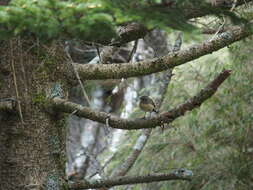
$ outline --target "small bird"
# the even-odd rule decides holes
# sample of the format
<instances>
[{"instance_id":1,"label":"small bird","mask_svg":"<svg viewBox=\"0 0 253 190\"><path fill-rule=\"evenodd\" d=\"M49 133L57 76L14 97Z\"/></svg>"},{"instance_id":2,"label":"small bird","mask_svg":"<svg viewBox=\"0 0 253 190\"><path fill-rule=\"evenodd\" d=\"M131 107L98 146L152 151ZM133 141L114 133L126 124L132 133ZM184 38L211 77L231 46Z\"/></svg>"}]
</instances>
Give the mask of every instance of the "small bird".
<instances>
[{"instance_id":1,"label":"small bird","mask_svg":"<svg viewBox=\"0 0 253 190\"><path fill-rule=\"evenodd\" d=\"M154 102L150 97L146 96L141 96L140 99L139 106L141 109L142 110L145 112L145 116L144 117L146 116L146 112L150 112L151 113L153 112L158 113L157 109L156 111L156 106Z\"/></svg>"}]
</instances>

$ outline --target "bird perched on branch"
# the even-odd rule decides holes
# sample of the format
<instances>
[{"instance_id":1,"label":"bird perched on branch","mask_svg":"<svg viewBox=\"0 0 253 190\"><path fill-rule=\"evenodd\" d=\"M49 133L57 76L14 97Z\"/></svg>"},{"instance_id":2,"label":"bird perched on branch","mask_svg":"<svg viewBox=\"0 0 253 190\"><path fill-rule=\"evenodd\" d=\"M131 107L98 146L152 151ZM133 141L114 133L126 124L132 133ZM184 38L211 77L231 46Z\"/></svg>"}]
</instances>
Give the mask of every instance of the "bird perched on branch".
<instances>
[{"instance_id":1,"label":"bird perched on branch","mask_svg":"<svg viewBox=\"0 0 253 190\"><path fill-rule=\"evenodd\" d=\"M146 116L146 112L150 112L151 113L153 112L158 113L157 108L156 110L156 106L154 102L150 97L146 96L141 96L140 99L139 106L141 109L142 110L145 112L145 116Z\"/></svg>"}]
</instances>

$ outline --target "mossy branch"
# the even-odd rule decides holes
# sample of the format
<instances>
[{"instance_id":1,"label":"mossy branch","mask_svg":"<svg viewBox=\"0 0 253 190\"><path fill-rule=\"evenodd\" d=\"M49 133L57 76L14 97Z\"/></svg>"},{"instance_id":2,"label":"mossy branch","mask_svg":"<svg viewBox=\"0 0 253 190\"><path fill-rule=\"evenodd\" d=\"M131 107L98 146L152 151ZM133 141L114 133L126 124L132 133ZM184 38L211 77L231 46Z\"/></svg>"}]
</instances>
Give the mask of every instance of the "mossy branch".
<instances>
[{"instance_id":1,"label":"mossy branch","mask_svg":"<svg viewBox=\"0 0 253 190\"><path fill-rule=\"evenodd\" d=\"M117 64L85 64L87 65L79 64L75 64L81 78L86 80L97 79L110 79L108 78L117 79L124 78L141 76L150 74L162 71L181 65L205 55L209 54L227 46L235 42L245 38L252 34L252 30L249 28L253 26L253 22L247 26L236 27L226 32L222 33L218 35L210 41L206 41L200 44L191 46L187 49L179 51L175 53L169 53L168 55L153 59L139 62L132 64L127 63Z\"/></svg>"},{"instance_id":2,"label":"mossy branch","mask_svg":"<svg viewBox=\"0 0 253 190\"><path fill-rule=\"evenodd\" d=\"M184 115L188 111L190 111L198 107L205 101L211 97L217 90L220 85L228 78L230 74L230 70L224 70L211 82L195 96L187 100L185 103L181 104L167 112L162 113L152 118L148 119L123 119L105 112L101 112L97 110L93 110L87 107L56 97L51 100L51 104L55 109L56 111L63 112L71 114L71 113L75 113L76 116L82 117L105 124L109 123L109 127L127 130L139 129L148 128L155 128L156 126L160 126L165 123L169 123L179 117Z\"/></svg>"}]
</instances>

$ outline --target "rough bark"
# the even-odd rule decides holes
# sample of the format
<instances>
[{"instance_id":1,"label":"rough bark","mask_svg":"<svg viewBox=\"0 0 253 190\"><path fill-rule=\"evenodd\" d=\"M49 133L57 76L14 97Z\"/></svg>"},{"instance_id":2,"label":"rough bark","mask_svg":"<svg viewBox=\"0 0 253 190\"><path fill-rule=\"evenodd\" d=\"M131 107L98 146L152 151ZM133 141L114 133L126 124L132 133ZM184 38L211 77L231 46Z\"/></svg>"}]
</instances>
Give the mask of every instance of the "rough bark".
<instances>
[{"instance_id":1,"label":"rough bark","mask_svg":"<svg viewBox=\"0 0 253 190\"><path fill-rule=\"evenodd\" d=\"M22 108L23 124L21 121L18 112L14 115L0 113L0 173L1 189L11 190L18 189L39 189L43 186L49 188L60 189L61 180L65 174L64 170L65 166L65 128L63 124L64 117L59 114L50 115L42 111L38 105L43 103L43 99L45 99L45 90L50 86L49 79L54 76L49 77L48 67L51 66L50 74L56 74L59 70L55 67L53 62L49 65L49 61L46 57L40 58L38 52L46 50L42 48L38 50L32 41L13 40L7 41L2 41L0 50L1 56L0 68L4 65L10 74L4 76L0 74L1 81L0 90L0 99L11 97L17 99L20 103ZM61 59L51 55L47 55L50 60ZM19 94L19 98L16 97L15 86L16 86ZM16 78L16 84L13 83L14 71ZM27 51L31 46L35 47ZM10 67L12 63L14 67ZM59 68L63 65L58 65ZM57 61L63 61L62 59Z\"/></svg>"},{"instance_id":2,"label":"rough bark","mask_svg":"<svg viewBox=\"0 0 253 190\"><path fill-rule=\"evenodd\" d=\"M84 65L78 64L75 65L82 79L89 79L87 80L96 79L106 79L111 78L115 79L133 77L145 75L162 71L181 65L205 55L212 53L233 43L240 40L245 38L252 34L252 30L250 30L250 25L252 28L252 22L248 27L244 26L238 27L228 31L220 34L215 37L210 41L206 41L197 45L194 45L184 50L174 53L169 53L168 55L149 60L139 62L132 64L127 63L119 64L109 64L111 65L103 64Z\"/></svg>"}]
</instances>

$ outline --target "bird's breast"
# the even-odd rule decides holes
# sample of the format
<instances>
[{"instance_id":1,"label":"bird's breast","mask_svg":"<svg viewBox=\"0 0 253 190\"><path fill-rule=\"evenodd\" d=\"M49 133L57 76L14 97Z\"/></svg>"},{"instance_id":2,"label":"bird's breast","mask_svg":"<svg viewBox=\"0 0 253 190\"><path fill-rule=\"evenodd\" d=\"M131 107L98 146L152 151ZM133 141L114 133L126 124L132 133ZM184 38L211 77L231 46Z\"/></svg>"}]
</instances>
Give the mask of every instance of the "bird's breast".
<instances>
[{"instance_id":1,"label":"bird's breast","mask_svg":"<svg viewBox=\"0 0 253 190\"><path fill-rule=\"evenodd\" d=\"M140 103L140 105L139 105L142 110L148 112L152 112L154 110L154 106L151 104L146 104Z\"/></svg>"}]
</instances>

